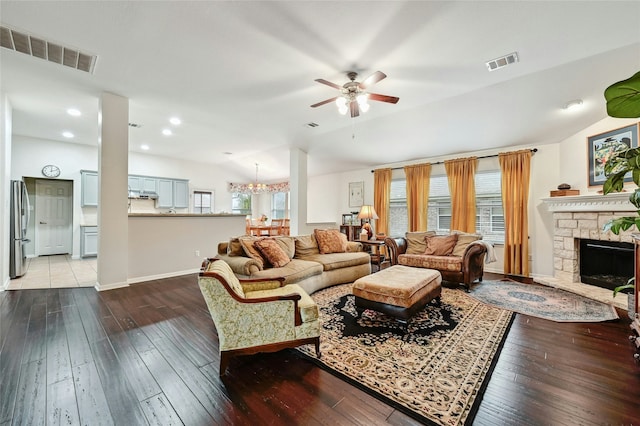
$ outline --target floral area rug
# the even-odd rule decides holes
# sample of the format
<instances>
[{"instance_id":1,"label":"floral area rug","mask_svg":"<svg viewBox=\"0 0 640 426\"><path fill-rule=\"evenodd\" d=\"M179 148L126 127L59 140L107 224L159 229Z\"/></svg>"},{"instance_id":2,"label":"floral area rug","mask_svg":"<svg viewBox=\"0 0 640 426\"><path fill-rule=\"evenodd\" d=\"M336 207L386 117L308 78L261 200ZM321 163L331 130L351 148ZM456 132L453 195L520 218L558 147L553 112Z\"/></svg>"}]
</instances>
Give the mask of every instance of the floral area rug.
<instances>
[{"instance_id":1,"label":"floral area rug","mask_svg":"<svg viewBox=\"0 0 640 426\"><path fill-rule=\"evenodd\" d=\"M357 317L350 283L315 292L312 296L320 308L321 330L321 358L317 359L311 346L300 347L299 351L322 367L398 409L426 424L445 425L457 425L470 424L474 416L514 315L508 311L477 302L462 291L443 288L441 304L431 303L413 317L406 331L392 318L372 310L366 310L362 317Z\"/></svg>"},{"instance_id":2,"label":"floral area rug","mask_svg":"<svg viewBox=\"0 0 640 426\"><path fill-rule=\"evenodd\" d=\"M613 306L569 292L554 288L533 284L524 284L508 280L503 281L487 281L474 285L469 295L478 300L493 306L523 314L559 322L599 322L615 320L619 319L616 310Z\"/></svg>"}]
</instances>

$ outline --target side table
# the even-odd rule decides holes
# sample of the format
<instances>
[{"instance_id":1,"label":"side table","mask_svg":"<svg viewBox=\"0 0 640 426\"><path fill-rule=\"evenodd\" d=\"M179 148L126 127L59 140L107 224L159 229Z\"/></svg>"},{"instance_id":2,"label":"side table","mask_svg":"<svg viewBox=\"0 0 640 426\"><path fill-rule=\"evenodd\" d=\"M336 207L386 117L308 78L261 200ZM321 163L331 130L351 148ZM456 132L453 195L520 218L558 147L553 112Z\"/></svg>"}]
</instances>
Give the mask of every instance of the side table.
<instances>
[{"instance_id":1,"label":"side table","mask_svg":"<svg viewBox=\"0 0 640 426\"><path fill-rule=\"evenodd\" d=\"M362 243L366 247L370 247L372 250L370 254L371 256L371 264L377 266L377 271L381 270L383 264L387 263L386 259L384 254L382 254L380 248L385 246L384 240L363 240L359 239L355 241Z\"/></svg>"}]
</instances>

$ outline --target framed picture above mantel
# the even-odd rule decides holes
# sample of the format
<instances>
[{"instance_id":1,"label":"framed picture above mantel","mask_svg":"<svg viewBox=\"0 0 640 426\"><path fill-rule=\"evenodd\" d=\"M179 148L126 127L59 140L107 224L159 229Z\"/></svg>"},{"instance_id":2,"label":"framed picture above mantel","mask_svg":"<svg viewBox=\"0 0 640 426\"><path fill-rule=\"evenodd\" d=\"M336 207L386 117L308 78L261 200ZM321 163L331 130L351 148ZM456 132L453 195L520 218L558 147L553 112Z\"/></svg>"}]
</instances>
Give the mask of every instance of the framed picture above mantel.
<instances>
[{"instance_id":1,"label":"framed picture above mantel","mask_svg":"<svg viewBox=\"0 0 640 426\"><path fill-rule=\"evenodd\" d=\"M604 169L605 163L617 153L625 150L629 148L634 148L638 147L638 130L639 124L637 123L628 126L591 136L587 137L588 157L588 178L589 186L594 186L603 185L606 180ZM625 182L633 181L630 172L625 178Z\"/></svg>"}]
</instances>

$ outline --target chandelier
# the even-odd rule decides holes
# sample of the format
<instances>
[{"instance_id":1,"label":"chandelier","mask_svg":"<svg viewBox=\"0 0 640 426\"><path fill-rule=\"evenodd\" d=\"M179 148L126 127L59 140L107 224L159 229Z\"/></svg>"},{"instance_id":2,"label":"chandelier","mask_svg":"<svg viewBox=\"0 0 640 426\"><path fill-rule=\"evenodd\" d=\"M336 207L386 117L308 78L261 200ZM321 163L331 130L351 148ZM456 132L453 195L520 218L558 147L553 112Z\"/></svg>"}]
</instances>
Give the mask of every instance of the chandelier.
<instances>
[{"instance_id":1,"label":"chandelier","mask_svg":"<svg viewBox=\"0 0 640 426\"><path fill-rule=\"evenodd\" d=\"M253 194L258 194L269 191L268 190L268 186L266 184L260 183L258 181L258 170L259 164L255 162L256 170L255 179L254 183L251 183L247 185L249 192Z\"/></svg>"}]
</instances>

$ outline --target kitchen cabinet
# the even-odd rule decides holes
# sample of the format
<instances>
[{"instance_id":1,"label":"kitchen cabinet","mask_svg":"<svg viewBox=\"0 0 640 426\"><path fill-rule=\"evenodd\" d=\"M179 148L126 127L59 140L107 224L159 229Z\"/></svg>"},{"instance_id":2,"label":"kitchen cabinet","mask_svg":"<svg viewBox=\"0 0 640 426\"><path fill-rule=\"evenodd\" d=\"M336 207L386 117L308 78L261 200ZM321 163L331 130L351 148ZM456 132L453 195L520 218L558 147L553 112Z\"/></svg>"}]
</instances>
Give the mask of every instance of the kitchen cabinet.
<instances>
[{"instance_id":1,"label":"kitchen cabinet","mask_svg":"<svg viewBox=\"0 0 640 426\"><path fill-rule=\"evenodd\" d=\"M92 257L97 256L98 248L98 231L97 226L81 226L81 232L80 251L81 257Z\"/></svg>"},{"instance_id":2,"label":"kitchen cabinet","mask_svg":"<svg viewBox=\"0 0 640 426\"><path fill-rule=\"evenodd\" d=\"M158 191L158 198L156 202L156 208L174 208L174 181L170 179L157 179Z\"/></svg>"},{"instance_id":3,"label":"kitchen cabinet","mask_svg":"<svg viewBox=\"0 0 640 426\"><path fill-rule=\"evenodd\" d=\"M130 175L128 178L128 182L129 190L135 192L141 191L152 192L157 192L157 183L158 179L153 177Z\"/></svg>"},{"instance_id":4,"label":"kitchen cabinet","mask_svg":"<svg viewBox=\"0 0 640 426\"><path fill-rule=\"evenodd\" d=\"M174 180L173 184L174 194L174 208L189 208L189 194L188 181L180 180Z\"/></svg>"},{"instance_id":5,"label":"kitchen cabinet","mask_svg":"<svg viewBox=\"0 0 640 426\"><path fill-rule=\"evenodd\" d=\"M98 173L94 171L81 170L81 207L92 206L98 206Z\"/></svg>"},{"instance_id":6,"label":"kitchen cabinet","mask_svg":"<svg viewBox=\"0 0 640 426\"><path fill-rule=\"evenodd\" d=\"M188 182L187 180L167 179L159 178L157 181L157 188L158 198L156 202L156 208L189 208L189 193Z\"/></svg>"}]
</instances>

